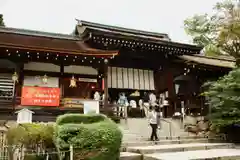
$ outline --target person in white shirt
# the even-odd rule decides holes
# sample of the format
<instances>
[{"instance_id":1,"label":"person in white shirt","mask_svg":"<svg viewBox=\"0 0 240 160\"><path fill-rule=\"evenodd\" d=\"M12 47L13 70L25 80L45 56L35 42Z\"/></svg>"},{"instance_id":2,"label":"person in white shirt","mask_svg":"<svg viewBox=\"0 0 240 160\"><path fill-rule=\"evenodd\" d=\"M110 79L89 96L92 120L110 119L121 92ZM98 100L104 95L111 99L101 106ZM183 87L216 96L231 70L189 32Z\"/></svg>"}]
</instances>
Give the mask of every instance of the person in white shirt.
<instances>
[{"instance_id":1,"label":"person in white shirt","mask_svg":"<svg viewBox=\"0 0 240 160\"><path fill-rule=\"evenodd\" d=\"M99 101L100 101L101 97L99 93L99 92L96 91L94 94L94 100Z\"/></svg>"},{"instance_id":2,"label":"person in white shirt","mask_svg":"<svg viewBox=\"0 0 240 160\"><path fill-rule=\"evenodd\" d=\"M148 117L150 125L152 129L151 137L150 138L151 141L155 141L153 140L157 141L159 140L157 134L158 123L157 120L157 113L154 108L150 106L150 111Z\"/></svg>"},{"instance_id":3,"label":"person in white shirt","mask_svg":"<svg viewBox=\"0 0 240 160\"><path fill-rule=\"evenodd\" d=\"M152 92L149 96L149 100L150 106L154 106L153 107L156 105L157 98L156 100L156 95L153 93Z\"/></svg>"}]
</instances>

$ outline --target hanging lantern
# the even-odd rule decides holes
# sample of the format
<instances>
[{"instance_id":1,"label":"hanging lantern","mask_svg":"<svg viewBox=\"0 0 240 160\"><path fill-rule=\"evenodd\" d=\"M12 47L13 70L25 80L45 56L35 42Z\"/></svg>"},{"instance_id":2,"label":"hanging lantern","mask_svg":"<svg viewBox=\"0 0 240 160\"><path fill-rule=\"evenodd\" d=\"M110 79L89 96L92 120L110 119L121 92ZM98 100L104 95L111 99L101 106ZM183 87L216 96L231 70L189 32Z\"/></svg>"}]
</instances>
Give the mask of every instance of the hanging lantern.
<instances>
[{"instance_id":1,"label":"hanging lantern","mask_svg":"<svg viewBox=\"0 0 240 160\"><path fill-rule=\"evenodd\" d=\"M17 72L13 72L15 73L12 75L12 78L13 82L18 83L18 76Z\"/></svg>"},{"instance_id":2,"label":"hanging lantern","mask_svg":"<svg viewBox=\"0 0 240 160\"><path fill-rule=\"evenodd\" d=\"M74 76L71 77L73 78L71 78L69 87L73 87L71 88L77 87L76 80Z\"/></svg>"},{"instance_id":3,"label":"hanging lantern","mask_svg":"<svg viewBox=\"0 0 240 160\"><path fill-rule=\"evenodd\" d=\"M42 79L43 84L47 84L48 80L48 78L46 74L45 74Z\"/></svg>"}]
</instances>

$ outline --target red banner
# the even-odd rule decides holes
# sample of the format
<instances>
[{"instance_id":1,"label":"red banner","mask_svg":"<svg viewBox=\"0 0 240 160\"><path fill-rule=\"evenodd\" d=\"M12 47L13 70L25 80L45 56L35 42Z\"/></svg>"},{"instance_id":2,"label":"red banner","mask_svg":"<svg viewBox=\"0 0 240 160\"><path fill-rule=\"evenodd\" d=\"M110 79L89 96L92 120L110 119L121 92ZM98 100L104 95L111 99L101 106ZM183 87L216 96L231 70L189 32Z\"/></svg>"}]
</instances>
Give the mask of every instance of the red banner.
<instances>
[{"instance_id":1,"label":"red banner","mask_svg":"<svg viewBox=\"0 0 240 160\"><path fill-rule=\"evenodd\" d=\"M21 101L21 105L30 106L59 106L60 100L60 88L56 88L40 87L28 87L24 86L26 87L22 87L22 94Z\"/></svg>"}]
</instances>

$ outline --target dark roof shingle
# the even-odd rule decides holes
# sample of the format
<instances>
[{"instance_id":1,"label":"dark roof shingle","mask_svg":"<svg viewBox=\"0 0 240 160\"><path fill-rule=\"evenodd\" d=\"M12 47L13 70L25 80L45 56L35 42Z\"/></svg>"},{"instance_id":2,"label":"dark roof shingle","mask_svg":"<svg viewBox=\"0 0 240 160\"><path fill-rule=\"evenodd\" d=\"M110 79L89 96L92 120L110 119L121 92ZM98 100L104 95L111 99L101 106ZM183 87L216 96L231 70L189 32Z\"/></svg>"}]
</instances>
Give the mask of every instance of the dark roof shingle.
<instances>
[{"instance_id":1,"label":"dark roof shingle","mask_svg":"<svg viewBox=\"0 0 240 160\"><path fill-rule=\"evenodd\" d=\"M27 35L15 33L5 32L1 32L0 30L0 47L19 48L37 50L43 50L51 52L69 53L78 54L99 55L113 55L117 54L117 51L109 51L94 49L90 47L86 44L80 40L66 39L47 36L43 36Z\"/></svg>"}]
</instances>

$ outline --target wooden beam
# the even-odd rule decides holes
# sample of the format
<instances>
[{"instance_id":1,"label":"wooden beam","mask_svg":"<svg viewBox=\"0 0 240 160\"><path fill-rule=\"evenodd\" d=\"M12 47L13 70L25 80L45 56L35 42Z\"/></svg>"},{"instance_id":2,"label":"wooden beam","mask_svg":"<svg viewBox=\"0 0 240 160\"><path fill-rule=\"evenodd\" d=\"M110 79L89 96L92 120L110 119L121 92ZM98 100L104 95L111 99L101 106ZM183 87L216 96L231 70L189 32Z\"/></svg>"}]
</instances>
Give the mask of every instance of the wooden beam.
<instances>
[{"instance_id":1,"label":"wooden beam","mask_svg":"<svg viewBox=\"0 0 240 160\"><path fill-rule=\"evenodd\" d=\"M105 108L108 107L108 95L109 97L108 92L108 59L105 59L104 62L104 106Z\"/></svg>"}]
</instances>

